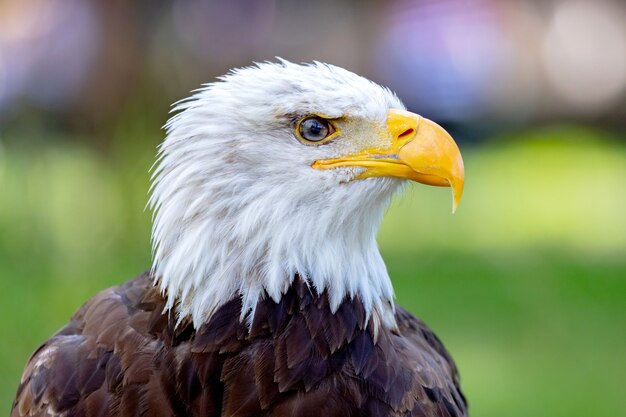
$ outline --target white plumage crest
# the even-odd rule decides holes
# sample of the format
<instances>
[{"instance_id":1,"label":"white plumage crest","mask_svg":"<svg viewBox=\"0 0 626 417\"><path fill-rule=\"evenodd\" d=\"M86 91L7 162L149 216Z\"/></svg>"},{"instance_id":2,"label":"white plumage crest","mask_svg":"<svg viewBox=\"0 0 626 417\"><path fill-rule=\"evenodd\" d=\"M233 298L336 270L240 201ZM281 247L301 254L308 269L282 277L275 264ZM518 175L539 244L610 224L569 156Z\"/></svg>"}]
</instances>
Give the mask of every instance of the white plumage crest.
<instances>
[{"instance_id":1,"label":"white plumage crest","mask_svg":"<svg viewBox=\"0 0 626 417\"><path fill-rule=\"evenodd\" d=\"M298 65L283 60L235 70L205 86L174 106L175 115L166 124L167 137L161 145L153 176L150 205L154 211L153 240L154 276L168 300L168 309L176 305L181 319L190 315L196 327L205 322L217 308L235 296L240 296L244 304L242 319L252 320L257 301L266 294L278 301L297 273L319 292L328 291L332 309L336 309L346 297L361 299L370 318L393 327L393 290L375 239L382 216L392 196L403 181L389 178L372 178L350 182L360 172L360 168L345 168L338 170L316 170L310 166L316 160L336 157L357 151L380 141L389 108L403 108L402 103L389 90L341 68L324 64ZM306 145L298 141L294 133L294 123L310 113L345 120L351 127L329 143L317 146Z\"/></svg>"}]
</instances>

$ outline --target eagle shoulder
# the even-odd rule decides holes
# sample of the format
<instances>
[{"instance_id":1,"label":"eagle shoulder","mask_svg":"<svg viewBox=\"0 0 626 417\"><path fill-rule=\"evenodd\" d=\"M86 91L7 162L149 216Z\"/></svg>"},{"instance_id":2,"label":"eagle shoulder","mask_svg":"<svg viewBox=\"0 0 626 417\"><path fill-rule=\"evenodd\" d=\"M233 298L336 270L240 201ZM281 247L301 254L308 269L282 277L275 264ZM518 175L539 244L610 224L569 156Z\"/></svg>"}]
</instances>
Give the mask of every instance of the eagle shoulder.
<instances>
[{"instance_id":1,"label":"eagle shoulder","mask_svg":"<svg viewBox=\"0 0 626 417\"><path fill-rule=\"evenodd\" d=\"M154 291L149 277L145 274L122 285L104 290L92 298L75 313L69 323L38 348L29 359L19 385L11 413L11 417L73 415L86 416L135 415L124 411L143 409L151 411L147 415L172 415L170 406L158 381L164 371L156 366L155 359L166 345L167 338L156 335L166 327L163 322L168 317L161 314L158 292Z\"/></svg>"},{"instance_id":2,"label":"eagle shoulder","mask_svg":"<svg viewBox=\"0 0 626 417\"><path fill-rule=\"evenodd\" d=\"M427 395L421 401L433 409L433 415L467 416L467 401L461 390L459 372L453 359L441 341L431 329L422 321L401 307L396 307L396 321L398 325L398 333L410 347L403 355L405 364L413 367L416 384L415 390L421 390Z\"/></svg>"}]
</instances>

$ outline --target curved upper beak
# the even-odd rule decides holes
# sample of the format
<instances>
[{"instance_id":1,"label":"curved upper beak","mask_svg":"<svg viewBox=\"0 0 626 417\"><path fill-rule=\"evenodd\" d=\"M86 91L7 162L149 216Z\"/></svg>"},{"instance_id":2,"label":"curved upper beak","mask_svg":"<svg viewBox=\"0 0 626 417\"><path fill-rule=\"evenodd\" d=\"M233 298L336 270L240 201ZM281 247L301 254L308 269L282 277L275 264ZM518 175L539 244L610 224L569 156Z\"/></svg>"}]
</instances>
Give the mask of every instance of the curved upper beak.
<instances>
[{"instance_id":1,"label":"curved upper beak","mask_svg":"<svg viewBox=\"0 0 626 417\"><path fill-rule=\"evenodd\" d=\"M357 166L366 168L356 179L386 176L405 178L428 185L452 187L453 196L453 213L460 202L464 186L464 169L462 157L458 147L450 135L441 127L435 123L416 114L403 110L391 109L388 113L386 128L392 140L383 146L365 149L359 153L339 158L315 161L311 166L318 169L328 169L346 166Z\"/></svg>"}]
</instances>

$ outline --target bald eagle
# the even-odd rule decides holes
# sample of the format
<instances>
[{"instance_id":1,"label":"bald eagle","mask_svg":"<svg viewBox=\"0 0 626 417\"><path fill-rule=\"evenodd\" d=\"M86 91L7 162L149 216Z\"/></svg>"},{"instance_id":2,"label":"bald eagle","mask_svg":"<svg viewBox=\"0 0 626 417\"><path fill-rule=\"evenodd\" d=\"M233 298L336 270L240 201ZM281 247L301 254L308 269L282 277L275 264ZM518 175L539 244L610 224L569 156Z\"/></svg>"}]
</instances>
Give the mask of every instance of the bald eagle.
<instances>
[{"instance_id":1,"label":"bald eagle","mask_svg":"<svg viewBox=\"0 0 626 417\"><path fill-rule=\"evenodd\" d=\"M452 187L454 208L461 198L465 174L460 153L452 138L438 125L407 110L391 91L344 69L321 63L300 65L281 60L233 70L175 105L153 172L150 205L153 210L153 268L130 281L97 294L75 313L70 322L36 350L26 365L12 409L12 416L317 416L465 416L468 412L455 365L440 341L425 324L394 304L392 285L375 239L381 218L393 195L409 180L432 185Z\"/></svg>"}]
</instances>

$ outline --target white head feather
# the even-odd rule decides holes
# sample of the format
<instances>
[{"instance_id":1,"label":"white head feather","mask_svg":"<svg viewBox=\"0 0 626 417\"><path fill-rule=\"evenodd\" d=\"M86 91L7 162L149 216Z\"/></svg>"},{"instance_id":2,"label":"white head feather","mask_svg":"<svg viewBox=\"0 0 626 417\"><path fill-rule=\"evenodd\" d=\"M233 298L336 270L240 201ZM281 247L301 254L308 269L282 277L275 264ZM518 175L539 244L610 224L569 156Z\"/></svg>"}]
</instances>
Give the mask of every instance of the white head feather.
<instances>
[{"instance_id":1,"label":"white head feather","mask_svg":"<svg viewBox=\"0 0 626 417\"><path fill-rule=\"evenodd\" d=\"M379 142L383 136L388 109L404 107L397 97L387 89L341 68L325 64L297 65L283 60L235 70L195 92L192 97L177 104L173 110L179 112L166 124L167 136L159 149L158 165L154 172L150 204L154 211L153 238L155 280L167 296L167 308L176 305L181 319L190 315L196 327L207 321L220 305L238 295L243 301L242 319L252 320L257 301L266 294L277 302L298 274L320 293L327 290L333 312L345 298L359 297L369 318L387 326L393 326L393 289L375 239L384 211L403 181L390 178L371 178L350 182L362 169L317 170L310 167L314 161L349 154ZM294 122L309 114L322 114L330 118L342 118L349 126L334 140L322 145L305 145L295 137Z\"/></svg>"}]
</instances>

